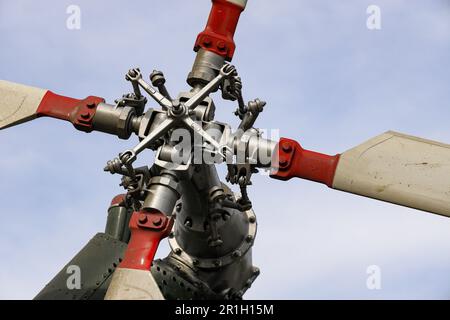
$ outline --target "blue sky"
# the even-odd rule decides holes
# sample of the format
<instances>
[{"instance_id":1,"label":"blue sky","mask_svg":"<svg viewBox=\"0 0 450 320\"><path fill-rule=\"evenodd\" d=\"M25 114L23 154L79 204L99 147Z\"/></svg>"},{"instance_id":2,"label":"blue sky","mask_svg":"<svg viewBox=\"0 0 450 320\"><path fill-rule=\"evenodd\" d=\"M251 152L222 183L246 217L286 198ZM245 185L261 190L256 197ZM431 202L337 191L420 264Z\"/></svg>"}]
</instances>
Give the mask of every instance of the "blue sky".
<instances>
[{"instance_id":1,"label":"blue sky","mask_svg":"<svg viewBox=\"0 0 450 320\"><path fill-rule=\"evenodd\" d=\"M258 127L280 130L282 136L298 140L304 147L331 154L342 152L384 131L392 130L449 143L450 95L450 3L444 0L344 0L284 1L250 0L239 24L236 36L237 50L233 61L243 79L246 100L258 97L269 103L257 122ZM259 220L259 227L253 261L263 271L246 298L329 299L387 299L450 298L450 219L334 191L307 181L276 181L257 175L249 191ZM204 27L210 7L210 1L135 1L132 5L119 1L0 1L0 78L48 89L73 97L102 96L111 102L131 89L123 76L129 68L137 66L147 75L155 68L164 71L171 94L188 89L185 80L194 59L192 48L196 36ZM99 133L86 134L76 131L70 124L50 119L38 120L0 132L0 212L2 219L0 226L0 298L32 298L93 235L104 228L107 207L112 197L121 192L118 178L102 172L105 162L137 142L135 138L125 141ZM366 9L371 3L381 7L382 29L375 31L366 28ZM368 290L366 268L378 264L382 273L382 290ZM68 30L66 8L72 4L81 6L81 30ZM232 105L217 100L217 120L237 124ZM141 159L142 163L153 161L149 151ZM158 255L163 257L168 251L164 244Z\"/></svg>"}]
</instances>

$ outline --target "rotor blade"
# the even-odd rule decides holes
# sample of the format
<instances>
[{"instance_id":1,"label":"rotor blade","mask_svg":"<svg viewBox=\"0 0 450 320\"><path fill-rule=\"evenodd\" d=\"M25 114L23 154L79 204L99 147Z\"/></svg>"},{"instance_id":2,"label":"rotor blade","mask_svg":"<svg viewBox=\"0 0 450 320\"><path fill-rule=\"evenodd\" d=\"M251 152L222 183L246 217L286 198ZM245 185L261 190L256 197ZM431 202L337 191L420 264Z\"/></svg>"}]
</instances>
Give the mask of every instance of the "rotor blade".
<instances>
[{"instance_id":1,"label":"rotor blade","mask_svg":"<svg viewBox=\"0 0 450 320\"><path fill-rule=\"evenodd\" d=\"M246 7L247 3L247 0L212 0L212 6L206 27L198 36L195 43L194 51L197 51L201 48L205 50L216 54L223 57L228 61L232 60L236 47L233 39L240 16Z\"/></svg>"},{"instance_id":2,"label":"rotor blade","mask_svg":"<svg viewBox=\"0 0 450 320\"><path fill-rule=\"evenodd\" d=\"M126 248L126 243L119 241L114 237L106 233L97 233L58 273L36 296L34 300L94 300L103 298L110 282L115 267L120 261ZM68 281L69 274L79 276L73 281ZM78 280L80 287L76 286Z\"/></svg>"},{"instance_id":3,"label":"rotor blade","mask_svg":"<svg viewBox=\"0 0 450 320\"><path fill-rule=\"evenodd\" d=\"M115 271L109 287L105 297L106 300L163 300L164 297L151 273L150 268L161 239L165 238L171 231L173 224L173 219L157 211L142 211L140 212L134 212L130 220L130 225L131 237L124 255L123 261Z\"/></svg>"},{"instance_id":4,"label":"rotor blade","mask_svg":"<svg viewBox=\"0 0 450 320\"><path fill-rule=\"evenodd\" d=\"M77 129L88 132L92 130L92 123L98 103L104 102L103 98L91 96L81 100L59 95L48 90L28 86L7 81L0 80L0 130L9 127L23 123L34 119L43 116L51 117L72 122Z\"/></svg>"},{"instance_id":5,"label":"rotor blade","mask_svg":"<svg viewBox=\"0 0 450 320\"><path fill-rule=\"evenodd\" d=\"M117 268L114 273L111 283L105 296L105 300L165 300L154 278L149 270L142 270L123 268Z\"/></svg>"},{"instance_id":6,"label":"rotor blade","mask_svg":"<svg viewBox=\"0 0 450 320\"><path fill-rule=\"evenodd\" d=\"M37 110L47 91L46 90L27 86L6 81L0 80L0 129L2 129L32 120L37 117Z\"/></svg>"},{"instance_id":7,"label":"rotor blade","mask_svg":"<svg viewBox=\"0 0 450 320\"><path fill-rule=\"evenodd\" d=\"M336 189L365 196L450 217L450 145L440 143L394 132L387 132L368 141L342 154L337 166L332 187Z\"/></svg>"},{"instance_id":8,"label":"rotor blade","mask_svg":"<svg viewBox=\"0 0 450 320\"><path fill-rule=\"evenodd\" d=\"M332 188L396 204L450 217L450 145L389 131L339 155L331 156L318 153L303 149L296 141L283 138L279 142L273 163L271 177L282 180L287 180L293 177L298 177L326 184Z\"/></svg>"}]
</instances>

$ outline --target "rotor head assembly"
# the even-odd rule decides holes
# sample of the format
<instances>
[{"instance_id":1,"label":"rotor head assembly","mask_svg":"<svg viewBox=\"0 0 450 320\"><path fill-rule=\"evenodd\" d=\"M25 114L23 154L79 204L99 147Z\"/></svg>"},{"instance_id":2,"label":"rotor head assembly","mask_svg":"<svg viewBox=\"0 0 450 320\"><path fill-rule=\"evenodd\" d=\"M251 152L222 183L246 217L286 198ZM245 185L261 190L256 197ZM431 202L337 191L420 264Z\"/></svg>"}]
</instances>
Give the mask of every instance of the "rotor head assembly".
<instances>
[{"instance_id":1,"label":"rotor head assembly","mask_svg":"<svg viewBox=\"0 0 450 320\"><path fill-rule=\"evenodd\" d=\"M138 142L105 161L104 171L120 176L120 185L126 192L115 198L109 209L105 233L94 238L74 260L105 275L101 282L93 271L88 283L93 289L85 291L83 297L98 297L100 288L105 299L162 299L166 298L207 299L241 299L261 272L252 263L252 249L257 233L257 221L249 191L253 175L266 169L272 178L284 181L296 177L324 184L330 188L450 217L450 145L389 131L341 154L329 155L304 149L297 141L285 138L275 141L265 138L255 123L269 104L258 98L246 102L244 98L244 83L236 68L231 62L236 48L234 36L239 19L247 4L247 0L212 0L212 7L206 27L198 36L194 45L196 56L187 78L188 89L172 96L166 86L166 79L162 71L154 70L147 75L135 66L124 74L132 89L109 105L102 97L90 96L84 99L76 99L56 94L51 91L0 80L0 130L41 117L50 117L71 122L76 129L86 132L99 131L125 140L136 135ZM222 99L234 102L235 125L216 121L215 111L220 102L211 97L217 91ZM153 260L160 241L168 236L171 251L165 259ZM226 182L236 187L236 192L219 179L217 165L227 166ZM59 274L47 287L54 292L66 292L61 287L62 280ZM142 153L153 152L154 161L136 167L137 160L145 160ZM99 259L86 259L85 255L94 256L95 247L107 247ZM38 296L49 297L45 289Z\"/></svg>"}]
</instances>

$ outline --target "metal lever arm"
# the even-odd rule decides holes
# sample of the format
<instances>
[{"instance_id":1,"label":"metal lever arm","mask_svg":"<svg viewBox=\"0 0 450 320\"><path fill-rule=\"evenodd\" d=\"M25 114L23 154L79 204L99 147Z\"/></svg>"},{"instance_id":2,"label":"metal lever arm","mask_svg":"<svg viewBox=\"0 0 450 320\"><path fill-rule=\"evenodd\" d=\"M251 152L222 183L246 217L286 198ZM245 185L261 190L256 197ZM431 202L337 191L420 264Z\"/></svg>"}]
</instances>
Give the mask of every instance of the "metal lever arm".
<instances>
[{"instance_id":1,"label":"metal lever arm","mask_svg":"<svg viewBox=\"0 0 450 320\"><path fill-rule=\"evenodd\" d=\"M136 84L138 85L144 89L155 101L163 107L163 109L168 109L172 107L172 102L163 95L156 90L149 84L145 81L143 80L142 75L139 69L135 68L130 70L129 71L126 76L126 80L131 81L133 84L133 88Z\"/></svg>"},{"instance_id":2,"label":"metal lever arm","mask_svg":"<svg viewBox=\"0 0 450 320\"><path fill-rule=\"evenodd\" d=\"M232 153L231 149L227 146L223 146L221 145L209 134L197 123L190 118L191 117L187 117L183 119L183 123L196 134L200 135L202 138L204 140L211 144L214 148L221 156L224 160L226 159L227 155L227 153Z\"/></svg>"},{"instance_id":3,"label":"metal lever arm","mask_svg":"<svg viewBox=\"0 0 450 320\"><path fill-rule=\"evenodd\" d=\"M137 145L132 149L126 151L120 155L121 162L125 165L129 165L136 160L136 156L144 150L162 136L169 130L173 127L176 122L170 118L166 118L158 127L150 132L148 136L147 136Z\"/></svg>"},{"instance_id":4,"label":"metal lever arm","mask_svg":"<svg viewBox=\"0 0 450 320\"><path fill-rule=\"evenodd\" d=\"M225 64L221 69L218 75L205 86L185 103L186 109L193 109L199 105L210 93L217 89L220 84L221 84L222 80L226 78L230 78L237 75L235 67L229 64Z\"/></svg>"}]
</instances>

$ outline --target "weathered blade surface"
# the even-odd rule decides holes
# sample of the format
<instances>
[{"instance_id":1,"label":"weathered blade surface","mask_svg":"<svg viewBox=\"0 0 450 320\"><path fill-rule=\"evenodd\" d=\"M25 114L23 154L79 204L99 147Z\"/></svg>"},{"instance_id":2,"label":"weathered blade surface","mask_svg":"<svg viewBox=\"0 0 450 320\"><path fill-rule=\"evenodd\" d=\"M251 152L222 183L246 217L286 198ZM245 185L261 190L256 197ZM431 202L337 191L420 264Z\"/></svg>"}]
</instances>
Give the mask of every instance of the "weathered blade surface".
<instances>
[{"instance_id":1,"label":"weathered blade surface","mask_svg":"<svg viewBox=\"0 0 450 320\"><path fill-rule=\"evenodd\" d=\"M115 271L104 300L165 300L159 288L150 271L146 270L131 269L118 267Z\"/></svg>"},{"instance_id":2,"label":"weathered blade surface","mask_svg":"<svg viewBox=\"0 0 450 320\"><path fill-rule=\"evenodd\" d=\"M174 221L174 217L169 217L156 210L151 211L146 211L134 212L131 217L129 225L131 236L124 254L123 260L119 266L115 271L109 287L105 297L106 300L163 300L164 297L151 273L150 268L161 239L166 238L172 229Z\"/></svg>"},{"instance_id":3,"label":"weathered blade surface","mask_svg":"<svg viewBox=\"0 0 450 320\"><path fill-rule=\"evenodd\" d=\"M56 94L48 90L28 86L11 82L0 80L0 130L12 126L20 124L24 122L32 120L38 117L49 117L71 122L76 129L87 132L94 130L93 121L96 112L97 106L105 101L102 97L90 96L82 100Z\"/></svg>"},{"instance_id":4,"label":"weathered blade surface","mask_svg":"<svg viewBox=\"0 0 450 320\"><path fill-rule=\"evenodd\" d=\"M332 187L344 191L438 214L450 217L450 145L440 143L390 131L374 138L342 154L337 165Z\"/></svg>"},{"instance_id":5,"label":"weathered blade surface","mask_svg":"<svg viewBox=\"0 0 450 320\"><path fill-rule=\"evenodd\" d=\"M44 96L48 90L41 89L2 80L0 80L0 129L2 129L28 121L35 119L37 116L37 110Z\"/></svg>"}]
</instances>

